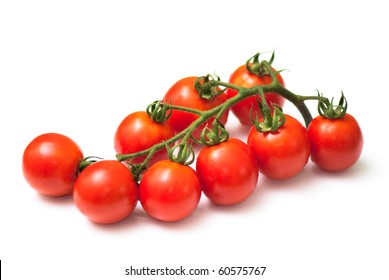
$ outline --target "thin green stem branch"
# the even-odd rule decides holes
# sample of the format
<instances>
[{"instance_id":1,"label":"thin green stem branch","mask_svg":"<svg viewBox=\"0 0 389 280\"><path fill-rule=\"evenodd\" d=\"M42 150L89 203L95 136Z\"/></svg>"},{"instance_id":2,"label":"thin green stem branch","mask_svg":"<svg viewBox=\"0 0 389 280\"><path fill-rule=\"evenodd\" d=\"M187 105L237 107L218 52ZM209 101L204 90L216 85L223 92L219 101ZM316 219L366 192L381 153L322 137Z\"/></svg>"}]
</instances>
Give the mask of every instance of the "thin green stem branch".
<instances>
[{"instance_id":1,"label":"thin green stem branch","mask_svg":"<svg viewBox=\"0 0 389 280\"><path fill-rule=\"evenodd\" d=\"M167 105L167 110L173 109L171 110L177 110L182 111L199 115L201 115L205 112L204 111L198 110L192 108L180 106L169 104L165 104L166 107Z\"/></svg>"}]
</instances>

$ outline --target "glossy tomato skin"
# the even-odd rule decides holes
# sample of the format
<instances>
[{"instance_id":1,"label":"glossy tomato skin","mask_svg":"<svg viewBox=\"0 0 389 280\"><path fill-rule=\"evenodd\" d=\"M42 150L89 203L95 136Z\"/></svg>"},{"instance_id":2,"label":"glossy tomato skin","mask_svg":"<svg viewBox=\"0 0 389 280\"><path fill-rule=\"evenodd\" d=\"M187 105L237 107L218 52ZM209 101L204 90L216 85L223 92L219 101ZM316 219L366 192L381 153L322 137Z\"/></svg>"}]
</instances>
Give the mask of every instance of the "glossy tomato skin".
<instances>
[{"instance_id":1,"label":"glossy tomato skin","mask_svg":"<svg viewBox=\"0 0 389 280\"><path fill-rule=\"evenodd\" d=\"M226 206L237 204L247 199L254 191L257 185L259 172L255 156L248 146L239 139L229 138L228 140L219 144L213 146L205 147L201 150L197 158L196 166L196 170L198 174L203 188L203 192L214 204Z\"/></svg>"},{"instance_id":2,"label":"glossy tomato skin","mask_svg":"<svg viewBox=\"0 0 389 280\"><path fill-rule=\"evenodd\" d=\"M158 144L169 139L175 135L173 128L166 122L162 123L159 123L152 120L145 111L139 111L130 114L123 119L116 130L114 138L114 147L117 154L128 154L138 152L149 148L156 144ZM167 159L168 157L166 149L162 149L156 153L152 159L150 165L162 159ZM135 164L142 163L147 156L140 156L131 160L131 163Z\"/></svg>"},{"instance_id":3,"label":"glossy tomato skin","mask_svg":"<svg viewBox=\"0 0 389 280\"><path fill-rule=\"evenodd\" d=\"M80 174L75 183L74 188L73 196L75 204L80 211L92 222L102 224L109 224L118 222L129 216L133 211L137 203L138 198L137 189L137 184L133 178L132 174L128 168L123 164L114 160L102 160L86 167Z\"/></svg>"},{"instance_id":4,"label":"glossy tomato skin","mask_svg":"<svg viewBox=\"0 0 389 280\"><path fill-rule=\"evenodd\" d=\"M186 107L203 111L207 111L224 103L227 98L224 92L210 100L207 100L200 97L194 86L195 82L198 77L187 77L178 81L168 90L163 99L164 103L170 103L174 105ZM168 121L177 134L186 128L199 117L197 114L190 113L177 110L173 110L172 114ZM209 127L214 118L212 118L196 129L192 135L198 139L202 130L207 123ZM219 120L224 124L227 122L229 110L227 110Z\"/></svg>"},{"instance_id":5,"label":"glossy tomato skin","mask_svg":"<svg viewBox=\"0 0 389 280\"><path fill-rule=\"evenodd\" d=\"M139 188L139 199L143 208L148 215L158 220L166 222L173 222L181 220L189 216L196 208L199 202L201 195L201 187L199 179L196 173L191 167L187 166L167 160L162 160L150 167L144 174L141 180Z\"/></svg>"},{"instance_id":6,"label":"glossy tomato skin","mask_svg":"<svg viewBox=\"0 0 389 280\"><path fill-rule=\"evenodd\" d=\"M263 85L270 84L272 80L271 79L270 75L259 76L251 73L247 70L246 65L242 65L235 70L231 75L229 79L229 83L244 87L249 88L259 85ZM250 114L250 109L253 108L253 114L257 113L260 117L260 112L259 108L257 104L257 100L253 95L241 101L235 105L231 109L232 113L237 117L241 124L246 125L251 125ZM277 104L282 107L285 103L285 99L281 96L275 93L270 92L265 94L265 98L269 107L272 107L271 104ZM226 91L227 97L228 99L233 97L239 93L235 90L228 88ZM281 85L285 86L284 80L280 74L277 74L276 76Z\"/></svg>"},{"instance_id":7,"label":"glossy tomato skin","mask_svg":"<svg viewBox=\"0 0 389 280\"><path fill-rule=\"evenodd\" d=\"M362 153L363 145L363 135L359 125L355 118L351 114L346 114L344 117L335 119L330 119L320 116L315 117L308 127L308 133L311 144L311 160L318 166L324 170L329 171L342 171L347 169L356 163Z\"/></svg>"},{"instance_id":8,"label":"glossy tomato skin","mask_svg":"<svg viewBox=\"0 0 389 280\"><path fill-rule=\"evenodd\" d=\"M248 137L248 144L256 156L258 163L260 172L270 179L282 180L290 178L298 174L304 168L308 161L310 154L310 144L306 128L297 120L290 116L285 114L286 121L284 125L274 132L266 132L264 133L258 132L254 126L250 130Z\"/></svg>"},{"instance_id":9,"label":"glossy tomato skin","mask_svg":"<svg viewBox=\"0 0 389 280\"><path fill-rule=\"evenodd\" d=\"M47 133L39 136L34 139L28 144L23 153L22 168L25 179L31 187L41 194L49 196L63 196L72 193L74 183L77 177L79 164L83 159L83 154L79 146L73 140L66 136L58 133Z\"/></svg>"}]
</instances>

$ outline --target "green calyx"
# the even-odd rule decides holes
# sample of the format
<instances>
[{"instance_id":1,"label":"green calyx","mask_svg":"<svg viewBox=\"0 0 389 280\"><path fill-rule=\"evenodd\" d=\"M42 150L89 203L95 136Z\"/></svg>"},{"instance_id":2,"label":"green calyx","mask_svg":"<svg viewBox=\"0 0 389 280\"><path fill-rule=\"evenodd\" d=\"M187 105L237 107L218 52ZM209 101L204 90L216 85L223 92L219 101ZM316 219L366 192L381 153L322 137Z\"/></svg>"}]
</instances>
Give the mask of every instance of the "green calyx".
<instances>
[{"instance_id":1,"label":"green calyx","mask_svg":"<svg viewBox=\"0 0 389 280\"><path fill-rule=\"evenodd\" d=\"M146 168L145 164L133 164L129 162L127 165L131 173L132 173L133 177L136 182L140 182L144 172L145 172L147 168Z\"/></svg>"},{"instance_id":2,"label":"green calyx","mask_svg":"<svg viewBox=\"0 0 389 280\"><path fill-rule=\"evenodd\" d=\"M221 78L216 75L213 76L209 74L205 75L207 76L200 76L200 77L196 79L194 86L200 97L207 100L211 100L216 96L221 94L225 92L226 89L221 89L210 82L215 81L219 82Z\"/></svg>"},{"instance_id":3,"label":"green calyx","mask_svg":"<svg viewBox=\"0 0 389 280\"><path fill-rule=\"evenodd\" d=\"M249 72L255 75L259 76L270 75L270 74L268 71L259 60L259 55L260 57L261 53L258 53L246 61L246 67ZM275 56L274 50L269 61L266 62L271 66L272 62L273 63Z\"/></svg>"},{"instance_id":4,"label":"green calyx","mask_svg":"<svg viewBox=\"0 0 389 280\"><path fill-rule=\"evenodd\" d=\"M79 164L78 169L78 174L79 174L86 168L90 165L99 161L103 159L103 158L95 156L87 156L89 157L85 157Z\"/></svg>"},{"instance_id":5,"label":"green calyx","mask_svg":"<svg viewBox=\"0 0 389 280\"><path fill-rule=\"evenodd\" d=\"M345 97L344 96L343 92L341 92L341 97L338 104L336 105L333 104L333 97L329 102L328 98L322 97L322 95L318 92L319 99L318 104L318 111L320 115L321 116L330 119L335 119L344 117L347 111L347 101Z\"/></svg>"},{"instance_id":6,"label":"green calyx","mask_svg":"<svg viewBox=\"0 0 389 280\"><path fill-rule=\"evenodd\" d=\"M169 119L172 113L172 110L168 108L168 105L164 103L160 100L157 100L150 104L146 109L146 111L149 116L153 121L158 123L162 123Z\"/></svg>"},{"instance_id":7,"label":"green calyx","mask_svg":"<svg viewBox=\"0 0 389 280\"><path fill-rule=\"evenodd\" d=\"M284 115L280 106L276 104L272 104L273 112L272 116L271 111L267 103L263 89L259 90L259 91L259 96L256 96L256 100L261 114L263 118L263 121L259 121L259 117L257 112L254 117L253 111L253 107L251 107L250 112L250 119L253 124L258 132L274 132L278 130L284 124L286 120Z\"/></svg>"},{"instance_id":8,"label":"green calyx","mask_svg":"<svg viewBox=\"0 0 389 280\"><path fill-rule=\"evenodd\" d=\"M205 126L201 133L200 138L200 144L207 146L211 146L216 145L228 140L229 136L229 134L222 123L219 120L215 119L212 125L212 129L207 126Z\"/></svg>"},{"instance_id":9,"label":"green calyx","mask_svg":"<svg viewBox=\"0 0 389 280\"><path fill-rule=\"evenodd\" d=\"M168 152L169 160L173 162L179 163L185 165L189 165L193 163L195 159L195 153L190 142L187 141L179 143L171 148L166 143L166 148Z\"/></svg>"},{"instance_id":10,"label":"green calyx","mask_svg":"<svg viewBox=\"0 0 389 280\"><path fill-rule=\"evenodd\" d=\"M253 116L252 108L251 107L250 114L250 118L257 131L262 133L267 132L274 132L278 130L285 123L286 119L284 114L280 106L274 104L273 107L273 115L271 115L271 113L270 109L267 105L263 106L260 102L258 102L262 116L263 116L263 121L259 121L258 119L258 115Z\"/></svg>"}]
</instances>

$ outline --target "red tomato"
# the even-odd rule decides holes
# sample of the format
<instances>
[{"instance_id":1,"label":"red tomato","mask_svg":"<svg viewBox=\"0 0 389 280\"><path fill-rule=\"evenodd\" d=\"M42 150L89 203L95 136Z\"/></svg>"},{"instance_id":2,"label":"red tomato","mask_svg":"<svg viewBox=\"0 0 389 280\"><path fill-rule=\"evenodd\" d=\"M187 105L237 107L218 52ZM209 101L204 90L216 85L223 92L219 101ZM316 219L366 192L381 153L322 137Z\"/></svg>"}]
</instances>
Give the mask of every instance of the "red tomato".
<instances>
[{"instance_id":1,"label":"red tomato","mask_svg":"<svg viewBox=\"0 0 389 280\"><path fill-rule=\"evenodd\" d=\"M251 129L248 136L248 145L256 155L260 172L269 178L282 180L289 178L299 173L306 165L310 155L310 145L308 135L306 129L299 121L292 117L285 114L286 122L276 132L258 132L254 126Z\"/></svg>"},{"instance_id":2,"label":"red tomato","mask_svg":"<svg viewBox=\"0 0 389 280\"><path fill-rule=\"evenodd\" d=\"M146 213L150 216L161 221L170 222L182 220L191 214L196 208L199 202L201 195L201 187L199 179L196 173L191 167L187 166L167 160L162 160L150 167L144 174L140 183L139 190L139 199Z\"/></svg>"},{"instance_id":3,"label":"red tomato","mask_svg":"<svg viewBox=\"0 0 389 280\"><path fill-rule=\"evenodd\" d=\"M343 118L330 119L320 116L313 119L308 128L308 133L311 143L311 158L313 162L321 168L327 171L342 171L352 166L359 158L361 154L363 146L363 136L359 125L353 116L346 114Z\"/></svg>"},{"instance_id":4,"label":"red tomato","mask_svg":"<svg viewBox=\"0 0 389 280\"><path fill-rule=\"evenodd\" d=\"M116 153L123 154L128 154L138 152L149 148L156 144L158 144L169 139L174 136L174 130L167 122L159 123L152 120L145 111L139 111L131 114L122 120L116 131L114 138L114 146ZM151 160L151 164L163 159L167 159L168 157L166 149L162 149L155 154ZM139 156L131 160L131 163L137 164L143 162L146 156Z\"/></svg>"},{"instance_id":5,"label":"red tomato","mask_svg":"<svg viewBox=\"0 0 389 280\"><path fill-rule=\"evenodd\" d=\"M261 76L257 75L251 73L247 70L246 65L242 65L235 70L232 74L229 79L229 83L244 87L249 88L259 85L263 85L270 84L272 80L271 79L270 75L265 75ZM260 111L258 106L256 96L253 96L246 98L233 106L232 106L231 110L233 113L243 125L251 125L250 114L250 109L253 108L253 114L257 113L260 117ZM272 108L271 104L277 104L282 107L285 103L285 99L281 96L275 93L270 92L265 94L265 98L270 108ZM236 95L238 92L235 90L229 88L226 90L227 98L229 99ZM284 86L285 84L283 79L279 73L276 76L279 82Z\"/></svg>"},{"instance_id":6,"label":"red tomato","mask_svg":"<svg viewBox=\"0 0 389 280\"><path fill-rule=\"evenodd\" d=\"M254 191L257 184L259 172L255 156L247 145L238 139L230 138L228 140L217 145L205 147L201 150L197 158L196 166L196 170L199 176L203 189L203 193L214 203L218 205L233 205L241 202L248 198Z\"/></svg>"},{"instance_id":7,"label":"red tomato","mask_svg":"<svg viewBox=\"0 0 389 280\"><path fill-rule=\"evenodd\" d=\"M202 111L206 111L224 103L228 97L223 93L210 100L202 99L194 86L195 82L198 77L188 77L182 79L177 82L168 90L163 99L164 103L170 103L174 105L186 107ZM177 133L185 129L198 118L197 114L190 113L177 110L173 110L171 117L167 120ZM210 128L214 118L212 118L196 129L193 135L195 138L199 138L202 130L207 123ZM224 124L227 122L228 116L228 109L219 120Z\"/></svg>"},{"instance_id":8,"label":"red tomato","mask_svg":"<svg viewBox=\"0 0 389 280\"><path fill-rule=\"evenodd\" d=\"M62 196L72 193L74 183L77 177L79 164L83 159L83 153L77 144L68 137L61 134L53 133L49 133L38 136L29 143L24 152L22 166L24 177L31 187L43 195L52 196Z\"/></svg>"},{"instance_id":9,"label":"red tomato","mask_svg":"<svg viewBox=\"0 0 389 280\"><path fill-rule=\"evenodd\" d=\"M80 174L75 183L73 195L76 206L90 221L102 224L111 224L122 220L129 216L133 211L137 203L137 184L134 180L131 171L123 164L114 160L105 160L91 164L85 168Z\"/></svg>"}]
</instances>

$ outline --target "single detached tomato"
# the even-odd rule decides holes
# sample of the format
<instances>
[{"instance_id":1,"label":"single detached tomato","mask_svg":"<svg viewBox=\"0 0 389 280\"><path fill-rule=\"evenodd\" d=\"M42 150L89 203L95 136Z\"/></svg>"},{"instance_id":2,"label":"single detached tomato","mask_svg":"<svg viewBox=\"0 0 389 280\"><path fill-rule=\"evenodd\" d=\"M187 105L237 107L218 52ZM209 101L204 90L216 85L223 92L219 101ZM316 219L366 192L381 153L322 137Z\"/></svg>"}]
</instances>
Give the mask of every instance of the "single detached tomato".
<instances>
[{"instance_id":1,"label":"single detached tomato","mask_svg":"<svg viewBox=\"0 0 389 280\"><path fill-rule=\"evenodd\" d=\"M218 205L233 205L241 202L248 198L254 191L256 187L259 173L255 155L245 143L235 138L229 138L228 140L217 145L205 147L199 153L196 164L196 170L200 179L203 189L203 193L214 203Z\"/></svg>"},{"instance_id":2,"label":"single detached tomato","mask_svg":"<svg viewBox=\"0 0 389 280\"><path fill-rule=\"evenodd\" d=\"M70 138L61 134L55 133L47 133L39 136L32 140L27 146L24 151L22 163L22 167L24 176L29 185L41 194L49 196L61 196L71 194L73 189L73 185L77 177L79 164L83 159L83 154L79 146Z\"/></svg>"},{"instance_id":3,"label":"single detached tomato","mask_svg":"<svg viewBox=\"0 0 389 280\"><path fill-rule=\"evenodd\" d=\"M80 211L92 222L103 224L109 224L121 221L130 215L136 206L138 197L137 192L137 184L134 180L131 171L123 164L114 160L104 160L92 164L86 167L80 174L75 183L73 195L75 204Z\"/></svg>"},{"instance_id":4,"label":"single detached tomato","mask_svg":"<svg viewBox=\"0 0 389 280\"><path fill-rule=\"evenodd\" d=\"M244 87L249 88L259 85L263 85L270 84L272 80L270 75L262 75L264 76L256 75L251 73L247 70L246 65L242 65L235 70L231 75L229 79L229 83ZM233 106L232 105L231 111L238 119L243 125L251 125L250 114L250 109L252 108L254 116L256 112L260 116L260 111L258 106L256 96L253 96L246 98ZM271 104L277 104L281 107L285 104L285 99L281 96L275 93L270 92L265 94L265 98L270 108L272 108ZM239 93L235 90L228 88L226 91L227 97L228 99L233 97ZM276 76L281 85L285 86L284 80L280 74L277 74Z\"/></svg>"},{"instance_id":5,"label":"single detached tomato","mask_svg":"<svg viewBox=\"0 0 389 280\"><path fill-rule=\"evenodd\" d=\"M349 168L358 160L361 154L363 146L363 137L361 129L355 118L349 114L345 114L345 116L340 118L330 119L320 116L315 117L308 127L308 134L311 144L311 160L321 168L327 171L341 171Z\"/></svg>"},{"instance_id":6,"label":"single detached tomato","mask_svg":"<svg viewBox=\"0 0 389 280\"><path fill-rule=\"evenodd\" d=\"M139 111L131 114L124 118L117 128L114 138L114 147L117 154L128 154L138 152L149 148L156 144L158 144L171 138L175 135L173 128L166 122L160 123L153 121L147 113L143 111ZM167 159L168 157L166 149L162 149L155 154L151 160L151 164L163 159ZM137 164L143 162L146 156L139 156L131 160L131 163Z\"/></svg>"},{"instance_id":7,"label":"single detached tomato","mask_svg":"<svg viewBox=\"0 0 389 280\"><path fill-rule=\"evenodd\" d=\"M209 100L200 97L194 86L195 82L198 77L186 77L177 82L168 90L163 99L164 102L174 105L191 108L202 111L206 111L224 103L227 98L225 93L220 94ZM198 118L198 115L193 113L177 110L173 110L171 116L168 120L169 123L174 129L178 133L185 129ZM211 118L192 133L195 138L199 138L202 130L207 124L210 128L214 118ZM219 120L224 124L226 124L228 117L228 109Z\"/></svg>"},{"instance_id":8,"label":"single detached tomato","mask_svg":"<svg viewBox=\"0 0 389 280\"><path fill-rule=\"evenodd\" d=\"M183 219L190 215L196 208L199 202L201 195L201 187L199 179L196 173L191 167L187 166L167 160L162 160L150 167L144 174L141 180L139 188L139 200L146 213L150 216L158 220L168 222L178 221Z\"/></svg>"},{"instance_id":9,"label":"single detached tomato","mask_svg":"<svg viewBox=\"0 0 389 280\"><path fill-rule=\"evenodd\" d=\"M297 120L290 116L285 114L286 121L276 132L258 132L254 125L250 130L248 137L248 144L256 156L258 163L260 172L269 178L282 180L289 178L299 173L306 165L310 155L310 144L306 128Z\"/></svg>"}]
</instances>

